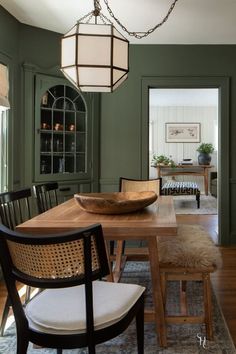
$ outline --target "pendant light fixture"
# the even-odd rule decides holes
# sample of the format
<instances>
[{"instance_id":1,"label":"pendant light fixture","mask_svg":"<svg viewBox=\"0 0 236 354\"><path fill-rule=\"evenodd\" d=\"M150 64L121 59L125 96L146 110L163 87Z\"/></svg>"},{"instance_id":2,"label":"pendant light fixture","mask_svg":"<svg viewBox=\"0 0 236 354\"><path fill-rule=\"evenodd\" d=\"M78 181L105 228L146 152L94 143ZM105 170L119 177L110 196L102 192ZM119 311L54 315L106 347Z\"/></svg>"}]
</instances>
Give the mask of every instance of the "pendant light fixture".
<instances>
[{"instance_id":1,"label":"pendant light fixture","mask_svg":"<svg viewBox=\"0 0 236 354\"><path fill-rule=\"evenodd\" d=\"M66 77L70 81L78 88L82 91L89 92L112 92L123 82L127 79L129 68L129 41L116 29L111 21L106 16L101 13L100 0L94 0L94 10L83 16L71 30L62 37L61 46L61 70ZM146 32L130 32L119 20L114 14L109 5L108 0L104 0L109 14L124 31L131 36L140 39L148 35L163 24L168 18L178 0L174 0L167 14L161 22Z\"/></svg>"},{"instance_id":2,"label":"pendant light fixture","mask_svg":"<svg viewBox=\"0 0 236 354\"><path fill-rule=\"evenodd\" d=\"M62 50L61 65L61 69L65 76L77 87L82 91L103 92L111 92L121 84L127 78L128 70L128 60L129 42L124 36L117 31L113 24L107 21L100 11L100 5L98 1L94 2L95 10L83 18L67 33L63 36L61 50ZM94 23L87 22L83 22L86 17L95 18ZM98 24L98 16L103 22Z\"/></svg>"}]
</instances>

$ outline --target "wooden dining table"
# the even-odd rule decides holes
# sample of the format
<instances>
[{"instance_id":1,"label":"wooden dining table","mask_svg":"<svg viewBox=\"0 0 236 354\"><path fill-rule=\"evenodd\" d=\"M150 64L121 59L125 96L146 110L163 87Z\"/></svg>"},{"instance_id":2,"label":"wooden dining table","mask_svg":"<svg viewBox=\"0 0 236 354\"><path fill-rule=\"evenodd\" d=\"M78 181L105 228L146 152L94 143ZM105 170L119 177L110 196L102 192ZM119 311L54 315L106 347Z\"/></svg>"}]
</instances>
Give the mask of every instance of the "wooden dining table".
<instances>
[{"instance_id":1,"label":"wooden dining table","mask_svg":"<svg viewBox=\"0 0 236 354\"><path fill-rule=\"evenodd\" d=\"M157 236L175 236L177 233L177 225L172 196L159 196L156 202L142 210L126 214L110 215L95 214L86 212L81 209L74 198L71 199L17 226L17 231L29 234L48 234L79 229L99 222L102 226L105 240L113 240L117 241L122 240L130 241L143 240L147 242L148 257L150 265L154 309L145 311L145 321L156 322L157 339L159 336L159 346L167 346L166 335L166 329L164 307L161 289L158 255L158 247Z\"/></svg>"}]
</instances>

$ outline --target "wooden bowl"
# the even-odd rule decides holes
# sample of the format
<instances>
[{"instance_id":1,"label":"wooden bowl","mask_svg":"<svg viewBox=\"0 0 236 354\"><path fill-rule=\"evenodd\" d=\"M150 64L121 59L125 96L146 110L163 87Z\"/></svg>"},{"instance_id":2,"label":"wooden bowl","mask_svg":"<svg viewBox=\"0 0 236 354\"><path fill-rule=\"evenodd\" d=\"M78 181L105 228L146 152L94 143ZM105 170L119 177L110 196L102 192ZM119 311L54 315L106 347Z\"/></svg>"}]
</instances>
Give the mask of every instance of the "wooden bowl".
<instances>
[{"instance_id":1,"label":"wooden bowl","mask_svg":"<svg viewBox=\"0 0 236 354\"><path fill-rule=\"evenodd\" d=\"M157 197L156 193L151 191L147 191L143 192L127 192L105 193L85 193L75 194L74 197L81 209L87 212L101 214L120 214L133 212L142 209L156 201Z\"/></svg>"}]
</instances>

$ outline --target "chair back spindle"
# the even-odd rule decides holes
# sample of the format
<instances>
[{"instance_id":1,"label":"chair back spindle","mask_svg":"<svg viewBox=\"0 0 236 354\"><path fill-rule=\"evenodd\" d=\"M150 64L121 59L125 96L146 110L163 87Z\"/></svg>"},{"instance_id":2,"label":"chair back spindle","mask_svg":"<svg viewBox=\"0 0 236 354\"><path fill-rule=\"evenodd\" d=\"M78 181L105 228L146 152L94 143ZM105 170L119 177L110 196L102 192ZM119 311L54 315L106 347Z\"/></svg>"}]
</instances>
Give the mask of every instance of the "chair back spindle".
<instances>
[{"instance_id":1,"label":"chair back spindle","mask_svg":"<svg viewBox=\"0 0 236 354\"><path fill-rule=\"evenodd\" d=\"M17 225L31 218L31 210L30 206L31 190L30 188L26 188L20 190L7 192L0 194L0 214L2 223L7 227L14 230Z\"/></svg>"},{"instance_id":2,"label":"chair back spindle","mask_svg":"<svg viewBox=\"0 0 236 354\"><path fill-rule=\"evenodd\" d=\"M48 210L57 205L58 205L58 197L57 193L58 189L58 183L56 182L49 182L47 183L33 186L34 195L35 195L37 203L38 211L40 214Z\"/></svg>"}]
</instances>

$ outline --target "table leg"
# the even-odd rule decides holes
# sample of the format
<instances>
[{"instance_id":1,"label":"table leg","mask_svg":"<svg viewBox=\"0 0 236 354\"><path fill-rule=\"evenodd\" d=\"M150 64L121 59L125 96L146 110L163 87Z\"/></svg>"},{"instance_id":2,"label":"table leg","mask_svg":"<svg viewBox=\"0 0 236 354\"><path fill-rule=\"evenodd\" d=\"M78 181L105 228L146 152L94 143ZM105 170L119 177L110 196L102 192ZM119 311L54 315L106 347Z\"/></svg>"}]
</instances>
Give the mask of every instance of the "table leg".
<instances>
[{"instance_id":1,"label":"table leg","mask_svg":"<svg viewBox=\"0 0 236 354\"><path fill-rule=\"evenodd\" d=\"M157 178L160 178L161 176L161 170L160 166L156 166L157 172Z\"/></svg>"},{"instance_id":2,"label":"table leg","mask_svg":"<svg viewBox=\"0 0 236 354\"><path fill-rule=\"evenodd\" d=\"M154 304L155 319L157 334L159 337L159 343L161 347L166 347L167 345L166 332L165 315L163 299L161 289L161 280L159 267L157 240L154 236L148 240L149 258L152 283L153 300Z\"/></svg>"},{"instance_id":3,"label":"table leg","mask_svg":"<svg viewBox=\"0 0 236 354\"><path fill-rule=\"evenodd\" d=\"M204 168L204 181L205 195L208 195L208 168Z\"/></svg>"}]
</instances>

